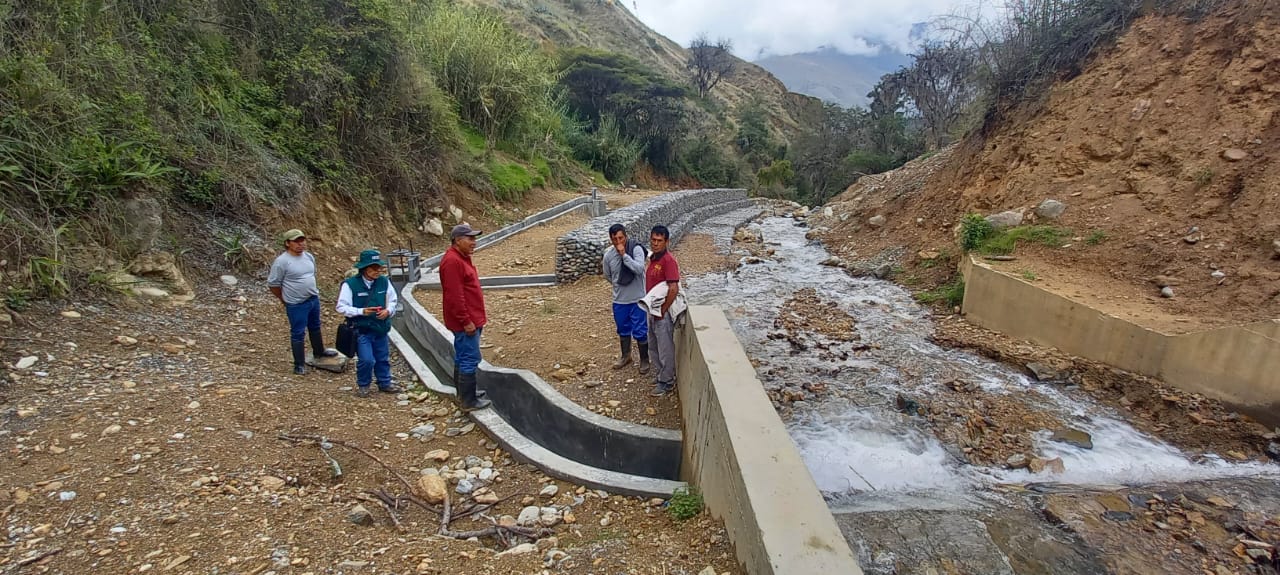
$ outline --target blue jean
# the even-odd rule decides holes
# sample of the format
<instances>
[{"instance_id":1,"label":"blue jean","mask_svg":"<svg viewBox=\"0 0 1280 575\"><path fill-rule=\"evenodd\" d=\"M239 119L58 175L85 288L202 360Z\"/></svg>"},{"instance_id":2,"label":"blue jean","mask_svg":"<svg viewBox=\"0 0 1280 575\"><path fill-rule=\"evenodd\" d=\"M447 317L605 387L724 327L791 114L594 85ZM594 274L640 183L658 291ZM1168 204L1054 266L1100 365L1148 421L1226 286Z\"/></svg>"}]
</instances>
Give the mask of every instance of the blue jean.
<instances>
[{"instance_id":1,"label":"blue jean","mask_svg":"<svg viewBox=\"0 0 1280 575\"><path fill-rule=\"evenodd\" d=\"M305 333L309 330L314 334L319 334L321 329L321 316L320 301L318 296L313 296L307 300L296 304L285 304L286 312L290 328L290 337L292 342L303 342Z\"/></svg>"},{"instance_id":2,"label":"blue jean","mask_svg":"<svg viewBox=\"0 0 1280 575\"><path fill-rule=\"evenodd\" d=\"M357 337L357 365L356 374L358 387L368 387L375 374L379 387L385 387L391 384L391 372L389 358L389 334L373 332L361 332Z\"/></svg>"},{"instance_id":3,"label":"blue jean","mask_svg":"<svg viewBox=\"0 0 1280 575\"><path fill-rule=\"evenodd\" d=\"M454 338L455 363L460 374L475 374L482 358L480 347L481 336L483 328L477 328L474 334L469 336L463 331L453 332Z\"/></svg>"},{"instance_id":4,"label":"blue jean","mask_svg":"<svg viewBox=\"0 0 1280 575\"><path fill-rule=\"evenodd\" d=\"M648 331L647 320L647 315L643 308L637 303L623 304L613 303L612 307L617 333L621 337L630 337L639 343L646 343Z\"/></svg>"}]
</instances>

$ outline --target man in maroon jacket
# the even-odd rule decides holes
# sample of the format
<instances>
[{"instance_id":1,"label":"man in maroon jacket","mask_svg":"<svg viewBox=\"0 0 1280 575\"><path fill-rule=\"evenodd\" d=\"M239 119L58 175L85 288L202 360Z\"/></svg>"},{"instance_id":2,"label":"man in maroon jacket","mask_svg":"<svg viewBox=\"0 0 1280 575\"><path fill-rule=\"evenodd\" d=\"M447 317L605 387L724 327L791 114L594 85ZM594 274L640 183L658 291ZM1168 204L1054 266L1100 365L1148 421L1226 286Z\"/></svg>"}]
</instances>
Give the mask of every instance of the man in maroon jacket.
<instances>
[{"instance_id":1,"label":"man in maroon jacket","mask_svg":"<svg viewBox=\"0 0 1280 575\"><path fill-rule=\"evenodd\" d=\"M443 296L443 311L445 327L454 335L455 365L455 384L458 399L464 412L487 408L492 404L480 391L478 395L476 373L481 357L480 342L483 328L487 322L482 291L477 270L470 259L476 245L476 239L482 232L471 228L468 224L459 224L451 230L451 246L445 253L438 268Z\"/></svg>"}]
</instances>

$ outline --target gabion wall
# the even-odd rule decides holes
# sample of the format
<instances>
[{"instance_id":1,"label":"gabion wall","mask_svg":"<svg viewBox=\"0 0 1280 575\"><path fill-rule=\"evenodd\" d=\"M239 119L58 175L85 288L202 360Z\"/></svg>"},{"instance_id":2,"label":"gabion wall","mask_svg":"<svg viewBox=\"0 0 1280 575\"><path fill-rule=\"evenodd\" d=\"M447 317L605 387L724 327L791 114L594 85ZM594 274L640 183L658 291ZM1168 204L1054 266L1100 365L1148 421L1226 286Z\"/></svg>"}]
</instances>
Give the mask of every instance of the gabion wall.
<instances>
[{"instance_id":1,"label":"gabion wall","mask_svg":"<svg viewBox=\"0 0 1280 575\"><path fill-rule=\"evenodd\" d=\"M647 245L649 231L656 225L666 225L670 229L672 246L687 231L699 222L714 216L747 206L751 203L743 189L705 189L679 191L652 198L617 210L605 216L594 218L582 227L558 238L556 252L556 276L559 283L572 282L584 276L601 273L600 262L604 249L609 245L608 228L619 222L626 227L628 236Z\"/></svg>"}]
</instances>

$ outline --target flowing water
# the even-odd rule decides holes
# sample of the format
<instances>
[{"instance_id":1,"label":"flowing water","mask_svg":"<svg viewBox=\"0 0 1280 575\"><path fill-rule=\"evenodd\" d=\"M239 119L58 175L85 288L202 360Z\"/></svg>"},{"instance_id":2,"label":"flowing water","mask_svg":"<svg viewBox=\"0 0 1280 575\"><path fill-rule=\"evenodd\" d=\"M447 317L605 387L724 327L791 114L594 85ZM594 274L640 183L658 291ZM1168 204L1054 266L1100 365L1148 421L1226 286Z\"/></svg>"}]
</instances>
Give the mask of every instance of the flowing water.
<instances>
[{"instance_id":1,"label":"flowing water","mask_svg":"<svg viewBox=\"0 0 1280 575\"><path fill-rule=\"evenodd\" d=\"M805 240L806 227L789 218L769 217L750 225L776 253L760 263L744 263L731 272L688 278L686 287L691 303L715 305L724 309L749 356L760 362L757 372L766 388L773 389L821 380L829 391L811 400L794 403L786 424L818 486L837 514L962 509L990 511L1010 507L1002 485L1052 481L1058 486L1137 485L1273 474L1277 466L1228 463L1216 457L1193 458L1128 424L1123 415L1063 387L1036 383L1006 366L971 353L943 348L929 341L933 327L929 311L914 301L909 292L887 281L849 277L841 268L821 265L830 255L818 244ZM921 399L952 393L944 384L960 378L978 385L980 394L1012 397L1092 436L1092 450L1050 441L1048 430L1035 436L1036 455L1045 458L1062 457L1064 473L1031 475L1028 471L969 465L962 460L959 446L943 444L920 419L900 412L894 404L899 394ZM854 318L860 341L841 344L808 333L809 349L797 353L774 325L783 303L802 288L810 288ZM876 345L858 353L829 353L859 343ZM1077 572L1085 567L1074 565L1054 572ZM723 237L723 225L705 230ZM864 567L873 562L863 547Z\"/></svg>"}]
</instances>

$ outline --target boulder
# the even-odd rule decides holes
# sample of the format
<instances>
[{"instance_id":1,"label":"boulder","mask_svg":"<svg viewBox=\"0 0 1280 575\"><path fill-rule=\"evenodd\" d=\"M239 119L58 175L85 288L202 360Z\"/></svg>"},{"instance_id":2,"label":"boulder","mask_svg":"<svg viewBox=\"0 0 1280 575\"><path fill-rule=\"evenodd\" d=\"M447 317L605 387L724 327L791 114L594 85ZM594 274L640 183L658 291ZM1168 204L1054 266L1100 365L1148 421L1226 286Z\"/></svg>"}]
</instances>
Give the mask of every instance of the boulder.
<instances>
[{"instance_id":1,"label":"boulder","mask_svg":"<svg viewBox=\"0 0 1280 575\"><path fill-rule=\"evenodd\" d=\"M1019 226L1023 223L1024 217L1022 211L1010 210L986 216L985 220L991 224L994 229L998 230L1002 230Z\"/></svg>"},{"instance_id":2,"label":"boulder","mask_svg":"<svg viewBox=\"0 0 1280 575\"><path fill-rule=\"evenodd\" d=\"M174 302L184 302L194 299L194 292L176 264L174 256L170 252L156 251L140 254L128 267L129 273L141 279L157 284L158 287L142 286L135 288L135 293L149 297L166 298Z\"/></svg>"},{"instance_id":3,"label":"boulder","mask_svg":"<svg viewBox=\"0 0 1280 575\"><path fill-rule=\"evenodd\" d=\"M444 478L439 475L419 475L415 491L417 496L432 504L438 504L442 503L447 495L447 485Z\"/></svg>"},{"instance_id":4,"label":"boulder","mask_svg":"<svg viewBox=\"0 0 1280 575\"><path fill-rule=\"evenodd\" d=\"M1165 287L1161 288L1160 293L1161 297L1166 298L1173 298L1175 294L1174 295L1174 290L1170 287Z\"/></svg>"},{"instance_id":5,"label":"boulder","mask_svg":"<svg viewBox=\"0 0 1280 575\"><path fill-rule=\"evenodd\" d=\"M520 526L533 526L537 524L541 515L541 511L539 507L535 506L526 506L518 515L516 523Z\"/></svg>"},{"instance_id":6,"label":"boulder","mask_svg":"<svg viewBox=\"0 0 1280 575\"><path fill-rule=\"evenodd\" d=\"M1043 219L1054 220L1062 216L1066 209L1066 205L1058 200L1050 199L1046 199L1035 209L1035 213L1038 217Z\"/></svg>"},{"instance_id":7,"label":"boulder","mask_svg":"<svg viewBox=\"0 0 1280 575\"><path fill-rule=\"evenodd\" d=\"M451 204L448 209L455 223L461 223L464 217L464 213L461 208Z\"/></svg>"},{"instance_id":8,"label":"boulder","mask_svg":"<svg viewBox=\"0 0 1280 575\"><path fill-rule=\"evenodd\" d=\"M1057 442L1063 443L1085 449L1093 449L1092 437L1086 432L1071 428L1061 428L1054 431L1050 439Z\"/></svg>"},{"instance_id":9,"label":"boulder","mask_svg":"<svg viewBox=\"0 0 1280 575\"><path fill-rule=\"evenodd\" d=\"M442 222L437 218L432 218L423 223L423 231L430 234L438 237L442 237L444 233Z\"/></svg>"}]
</instances>

